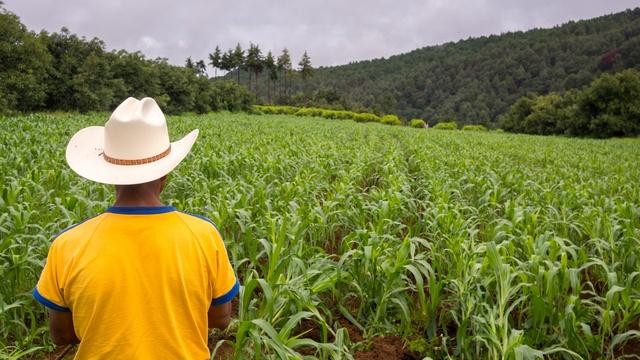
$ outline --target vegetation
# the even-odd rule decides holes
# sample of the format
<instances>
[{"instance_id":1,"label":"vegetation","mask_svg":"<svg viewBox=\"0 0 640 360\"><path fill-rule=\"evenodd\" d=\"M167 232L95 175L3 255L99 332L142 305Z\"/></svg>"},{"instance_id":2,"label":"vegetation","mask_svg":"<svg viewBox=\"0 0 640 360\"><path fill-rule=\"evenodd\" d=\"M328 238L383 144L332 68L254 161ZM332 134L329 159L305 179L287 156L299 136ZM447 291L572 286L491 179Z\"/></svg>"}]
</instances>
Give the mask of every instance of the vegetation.
<instances>
[{"instance_id":1,"label":"vegetation","mask_svg":"<svg viewBox=\"0 0 640 360\"><path fill-rule=\"evenodd\" d=\"M579 90L572 90L563 94L553 93L542 96L534 96L524 97L518 100L501 119L501 125L506 131L545 135L558 134L576 136L584 136L605 138L615 136L635 136L640 135L640 72L633 69L629 69L613 74L604 74L595 79L591 84Z\"/></svg>"},{"instance_id":2,"label":"vegetation","mask_svg":"<svg viewBox=\"0 0 640 360\"><path fill-rule=\"evenodd\" d=\"M402 121L395 115L384 115L380 120L381 123L389 125L402 125Z\"/></svg>"},{"instance_id":3,"label":"vegetation","mask_svg":"<svg viewBox=\"0 0 640 360\"><path fill-rule=\"evenodd\" d=\"M314 77L307 82L307 90L310 94L331 92L337 94L328 105L340 105L347 109L365 109L377 113L392 113L408 119L417 118L429 119L431 125L444 120L454 119L462 125L472 121L491 128L498 118L518 99L531 93L544 94L578 88L589 84L597 75L629 68L640 69L640 7L636 9L583 21L571 22L553 28L486 36L422 48L404 54L332 67L323 67L316 69ZM316 100L311 94L305 104L309 106L326 106L312 101L327 101L320 96ZM293 92L302 88L302 84L296 83Z\"/></svg>"},{"instance_id":4,"label":"vegetation","mask_svg":"<svg viewBox=\"0 0 640 360\"><path fill-rule=\"evenodd\" d=\"M481 125L464 125L462 129L464 131L487 131L487 129L485 126Z\"/></svg>"},{"instance_id":5,"label":"vegetation","mask_svg":"<svg viewBox=\"0 0 640 360\"><path fill-rule=\"evenodd\" d=\"M458 127L457 123L453 121L448 121L450 122L442 122L438 123L433 127L434 129L445 130L456 130L459 128Z\"/></svg>"},{"instance_id":6,"label":"vegetation","mask_svg":"<svg viewBox=\"0 0 640 360\"><path fill-rule=\"evenodd\" d=\"M167 63L166 59L147 60L140 52L130 53L122 50L107 52L104 43L96 38L89 40L76 36L64 28L58 33L42 32L38 34L28 31L15 14L3 9L0 2L0 86L0 113L17 111L26 112L39 110L88 111L110 111L128 96L142 97L147 96L154 97L167 113L195 112L202 113L221 110L237 111L250 109L255 97L245 88L228 81L211 81L206 76L204 60L193 62L189 57L185 67L174 66Z\"/></svg>"},{"instance_id":7,"label":"vegetation","mask_svg":"<svg viewBox=\"0 0 640 360\"><path fill-rule=\"evenodd\" d=\"M235 319L227 332L213 332L211 340L217 352L235 350L237 358L277 358L290 357L349 358L387 336L401 336L413 353L434 358L495 359L540 359L544 357L578 359L632 357L639 350L640 286L640 206L640 141L636 139L589 140L492 133L426 131L372 124L365 126L343 121L306 121L286 115L260 117L243 114L219 113L168 118L174 137L199 127L202 134L188 158L171 177L163 200L180 209L212 218L221 230L242 286ZM33 300L30 293L38 278L52 238L64 228L102 212L113 201L112 188L82 180L65 166L63 143L79 128L103 123L106 115L34 115L0 118L0 185L0 357L21 358L31 351L51 350L44 308Z\"/></svg>"},{"instance_id":8,"label":"vegetation","mask_svg":"<svg viewBox=\"0 0 640 360\"><path fill-rule=\"evenodd\" d=\"M323 117L329 119L352 120L359 122L381 122L390 125L402 125L402 121L395 115L386 115L382 118L372 113L358 113L347 111L316 108L302 108L290 106L271 106L255 105L254 110L262 114L278 114L302 116L306 116Z\"/></svg>"},{"instance_id":9,"label":"vegetation","mask_svg":"<svg viewBox=\"0 0 640 360\"><path fill-rule=\"evenodd\" d=\"M415 118L410 120L410 126L416 128L426 128L427 126L426 122L424 120Z\"/></svg>"}]
</instances>

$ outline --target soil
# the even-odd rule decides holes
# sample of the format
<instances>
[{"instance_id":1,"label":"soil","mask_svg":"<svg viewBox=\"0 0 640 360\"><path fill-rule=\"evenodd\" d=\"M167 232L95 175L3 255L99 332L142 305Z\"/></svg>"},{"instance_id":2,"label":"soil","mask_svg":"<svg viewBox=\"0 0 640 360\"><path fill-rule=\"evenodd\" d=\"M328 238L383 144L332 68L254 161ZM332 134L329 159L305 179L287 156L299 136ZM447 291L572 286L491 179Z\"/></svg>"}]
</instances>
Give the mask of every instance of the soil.
<instances>
[{"instance_id":1,"label":"soil","mask_svg":"<svg viewBox=\"0 0 640 360\"><path fill-rule=\"evenodd\" d=\"M73 359L75 355L76 348L77 347L73 346L69 349L68 350L68 346L62 346L58 347L52 352L48 354L41 358L39 359L42 360L68 360Z\"/></svg>"},{"instance_id":2,"label":"soil","mask_svg":"<svg viewBox=\"0 0 640 360\"><path fill-rule=\"evenodd\" d=\"M377 360L375 359L394 360L413 359L413 357L406 352L403 341L399 336L381 336L379 337L374 337L371 341L371 347L367 350L362 350L355 352L354 357L355 360Z\"/></svg>"}]
</instances>

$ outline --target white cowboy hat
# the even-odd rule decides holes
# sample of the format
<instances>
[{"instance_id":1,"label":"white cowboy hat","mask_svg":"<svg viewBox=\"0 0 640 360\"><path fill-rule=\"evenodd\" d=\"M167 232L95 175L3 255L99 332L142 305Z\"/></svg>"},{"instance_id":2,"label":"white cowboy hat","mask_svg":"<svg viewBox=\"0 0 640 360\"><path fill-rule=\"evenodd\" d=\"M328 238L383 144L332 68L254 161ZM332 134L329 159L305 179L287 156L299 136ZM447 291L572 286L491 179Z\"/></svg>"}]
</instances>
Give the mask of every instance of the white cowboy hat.
<instances>
[{"instance_id":1,"label":"white cowboy hat","mask_svg":"<svg viewBox=\"0 0 640 360\"><path fill-rule=\"evenodd\" d=\"M93 126L80 130L71 138L66 150L66 159L71 169L84 178L101 183L119 185L140 184L160 178L174 169L188 154L198 135L198 129L194 130L178 141L170 143L165 116L153 98L145 98L140 100L130 97L117 107L104 127Z\"/></svg>"}]
</instances>

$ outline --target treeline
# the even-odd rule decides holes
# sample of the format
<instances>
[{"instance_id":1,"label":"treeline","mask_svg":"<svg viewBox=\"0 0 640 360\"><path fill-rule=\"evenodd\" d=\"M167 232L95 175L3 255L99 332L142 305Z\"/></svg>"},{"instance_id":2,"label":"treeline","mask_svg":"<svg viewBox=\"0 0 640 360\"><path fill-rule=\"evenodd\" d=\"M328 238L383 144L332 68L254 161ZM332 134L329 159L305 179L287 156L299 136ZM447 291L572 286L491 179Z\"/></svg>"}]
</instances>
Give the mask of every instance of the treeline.
<instances>
[{"instance_id":1,"label":"treeline","mask_svg":"<svg viewBox=\"0 0 640 360\"><path fill-rule=\"evenodd\" d=\"M545 94L551 92L562 92L587 85L600 74L631 68L640 69L640 8L588 20L572 22L549 29L541 29L475 38L420 49L404 54L339 66L316 69L314 77L306 83L306 92L312 106L317 101L332 104L343 104L351 108L362 108L378 113L394 113L404 117L428 119L431 125L444 120L455 120L461 124L478 123L494 127L498 119L516 100L530 93ZM293 84L292 94L303 92L303 84Z\"/></svg>"},{"instance_id":2,"label":"treeline","mask_svg":"<svg viewBox=\"0 0 640 360\"><path fill-rule=\"evenodd\" d=\"M550 135L554 134L576 136L605 138L610 137L635 136L640 135L640 72L633 69L629 69L613 74L604 74L595 79L592 83L578 90L570 90L561 94L554 92L540 96L526 96L516 101L500 120L501 127L506 131L544 135Z\"/></svg>"},{"instance_id":3,"label":"treeline","mask_svg":"<svg viewBox=\"0 0 640 360\"><path fill-rule=\"evenodd\" d=\"M154 97L167 113L250 110L255 98L246 88L231 81L212 81L204 74L196 72L189 68L171 65L164 58L146 59L140 52L106 51L104 42L96 38L89 40L71 33L65 27L58 33L36 33L27 30L16 15L3 8L0 1L0 112L53 110L74 111L110 111L128 96L142 97L147 96Z\"/></svg>"},{"instance_id":4,"label":"treeline","mask_svg":"<svg viewBox=\"0 0 640 360\"><path fill-rule=\"evenodd\" d=\"M226 71L226 78L235 78L238 84L245 83L254 94L259 102L269 104L290 104L292 95L291 90L294 78L302 78L303 86L314 73L314 69L307 51L304 52L296 68L294 68L289 50L285 47L279 56L275 57L270 49L265 56L258 44L251 43L248 49L244 50L239 43L233 48L223 52L218 45L213 52L209 54L209 63L214 70L214 77L217 77L217 69ZM202 59L194 63L191 58L187 58L185 67L192 68L197 72L201 73L206 71L206 65ZM263 80L259 79L264 72Z\"/></svg>"}]
</instances>

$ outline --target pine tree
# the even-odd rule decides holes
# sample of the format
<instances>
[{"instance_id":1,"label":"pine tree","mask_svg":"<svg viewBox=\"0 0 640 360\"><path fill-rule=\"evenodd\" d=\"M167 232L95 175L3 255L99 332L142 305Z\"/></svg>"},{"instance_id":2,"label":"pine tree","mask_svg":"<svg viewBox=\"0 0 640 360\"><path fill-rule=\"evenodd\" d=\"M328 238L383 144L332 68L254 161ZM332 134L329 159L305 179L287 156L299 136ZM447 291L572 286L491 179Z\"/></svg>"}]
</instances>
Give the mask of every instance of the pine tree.
<instances>
[{"instance_id":1,"label":"pine tree","mask_svg":"<svg viewBox=\"0 0 640 360\"><path fill-rule=\"evenodd\" d=\"M277 69L282 73L283 77L283 84L281 84L281 93L284 92L284 95L287 96L289 95L287 84L287 75L291 75L292 67L291 58L288 49L284 48L281 55L277 58Z\"/></svg>"},{"instance_id":2,"label":"pine tree","mask_svg":"<svg viewBox=\"0 0 640 360\"><path fill-rule=\"evenodd\" d=\"M204 61L202 60L200 60L195 63L195 69L196 75L201 76L206 76L206 65Z\"/></svg>"},{"instance_id":3,"label":"pine tree","mask_svg":"<svg viewBox=\"0 0 640 360\"><path fill-rule=\"evenodd\" d=\"M299 69L298 69L302 77L304 85L304 89L306 93L307 87L307 79L313 76L313 69L310 58L307 53L307 51L305 51L300 62L298 63Z\"/></svg>"},{"instance_id":4,"label":"pine tree","mask_svg":"<svg viewBox=\"0 0 640 360\"><path fill-rule=\"evenodd\" d=\"M263 71L263 65L264 67L261 51L258 45L251 43L248 52L247 50L246 62L246 66L249 71L255 75L255 91L257 96L259 96L258 85L258 78L259 74Z\"/></svg>"},{"instance_id":5,"label":"pine tree","mask_svg":"<svg viewBox=\"0 0 640 360\"><path fill-rule=\"evenodd\" d=\"M195 65L192 60L191 57L189 57L186 59L185 66L186 68L194 70L195 69Z\"/></svg>"},{"instance_id":6,"label":"pine tree","mask_svg":"<svg viewBox=\"0 0 640 360\"><path fill-rule=\"evenodd\" d=\"M217 77L217 69L220 68L222 54L220 49L217 45L213 53L209 54L209 59L212 66L214 70L214 77Z\"/></svg>"},{"instance_id":7,"label":"pine tree","mask_svg":"<svg viewBox=\"0 0 640 360\"><path fill-rule=\"evenodd\" d=\"M265 67L268 73L267 80L267 89L268 101L271 105L271 82L275 82L278 77L275 60L273 55L271 51L268 51L267 55L264 61Z\"/></svg>"},{"instance_id":8,"label":"pine tree","mask_svg":"<svg viewBox=\"0 0 640 360\"><path fill-rule=\"evenodd\" d=\"M245 63L245 59L244 52L241 47L239 43L238 42L235 48L232 53L232 58L231 56L233 67L237 69L237 81L239 85L240 83L240 71L242 67L243 67Z\"/></svg>"}]
</instances>

